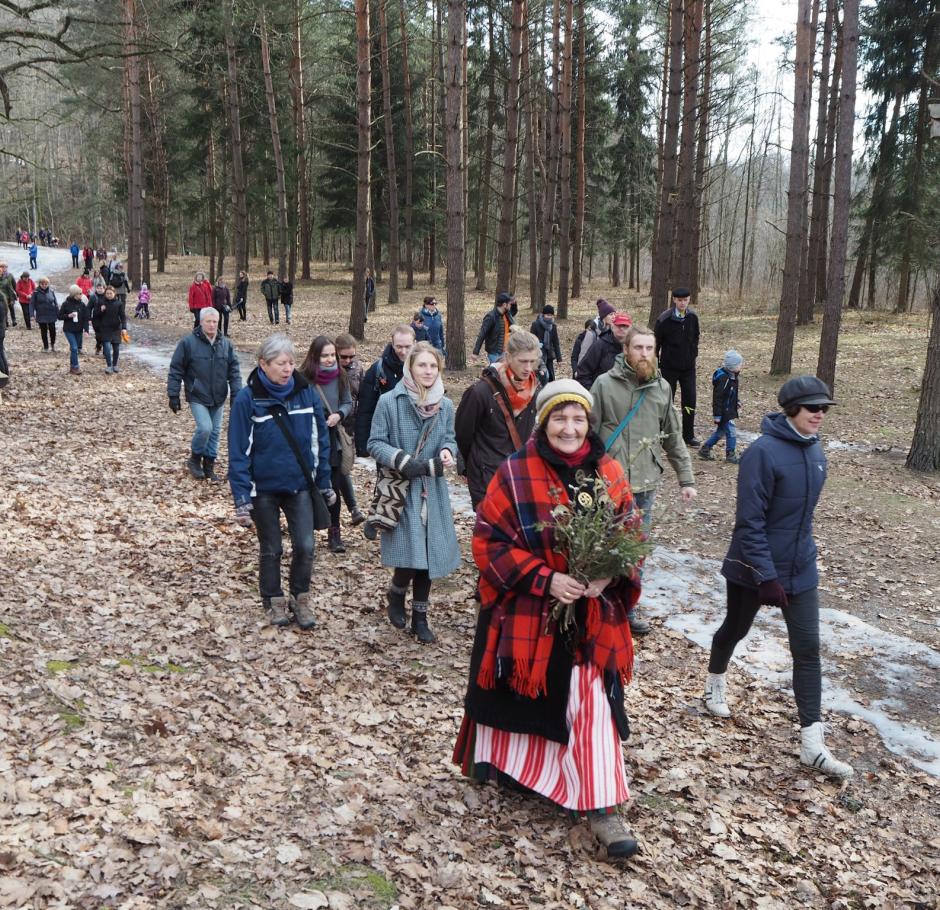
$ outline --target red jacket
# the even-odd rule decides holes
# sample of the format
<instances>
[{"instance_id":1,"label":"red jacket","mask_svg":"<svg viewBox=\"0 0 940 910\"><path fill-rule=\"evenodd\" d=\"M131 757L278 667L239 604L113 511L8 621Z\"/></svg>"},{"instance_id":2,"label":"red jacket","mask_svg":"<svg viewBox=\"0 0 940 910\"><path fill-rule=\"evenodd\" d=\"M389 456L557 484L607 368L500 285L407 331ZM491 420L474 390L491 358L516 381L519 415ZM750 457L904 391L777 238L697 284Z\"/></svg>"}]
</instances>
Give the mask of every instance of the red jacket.
<instances>
[{"instance_id":1,"label":"red jacket","mask_svg":"<svg viewBox=\"0 0 940 910\"><path fill-rule=\"evenodd\" d=\"M188 307L190 311L194 311L213 306L213 293L212 286L209 282L205 280L201 282L194 282L189 289L188 298Z\"/></svg>"},{"instance_id":2,"label":"red jacket","mask_svg":"<svg viewBox=\"0 0 940 910\"><path fill-rule=\"evenodd\" d=\"M89 296L93 285L92 279L89 276L83 275L77 278L75 283L80 287L84 295Z\"/></svg>"},{"instance_id":3,"label":"red jacket","mask_svg":"<svg viewBox=\"0 0 940 910\"><path fill-rule=\"evenodd\" d=\"M29 304L30 297L36 288L36 283L30 278L24 279L20 278L16 283L16 290L19 302L25 306Z\"/></svg>"}]
</instances>

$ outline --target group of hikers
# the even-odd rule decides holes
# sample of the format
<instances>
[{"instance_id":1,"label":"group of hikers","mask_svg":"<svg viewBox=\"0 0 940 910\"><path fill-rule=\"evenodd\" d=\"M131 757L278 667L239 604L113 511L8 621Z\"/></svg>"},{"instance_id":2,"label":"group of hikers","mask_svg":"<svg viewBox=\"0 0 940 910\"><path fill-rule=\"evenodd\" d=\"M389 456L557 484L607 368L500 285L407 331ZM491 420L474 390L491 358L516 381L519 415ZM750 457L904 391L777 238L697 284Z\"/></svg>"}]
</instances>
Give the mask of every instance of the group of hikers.
<instances>
[{"instance_id":1,"label":"group of hikers","mask_svg":"<svg viewBox=\"0 0 940 910\"><path fill-rule=\"evenodd\" d=\"M548 368L562 360L552 311L546 308L528 331L514 323L519 307L510 293L500 294L482 322L473 355L485 350L488 364L455 406L444 389L443 327L433 297L423 302L436 333L417 340L414 323L396 325L381 355L364 371L353 336L316 337L300 356L289 337L277 331L262 341L246 383L215 306L200 306L193 332L179 343L170 366L167 394L174 413L186 398L196 425L186 466L194 478L215 480L225 403L232 400L228 431L228 478L238 524L255 530L259 545L259 590L269 623L311 629L318 623L311 583L316 530L326 530L329 550L342 553L341 507L370 540L380 537L381 564L390 572L384 606L390 624L429 644L437 640L429 622L434 584L454 572L461 563L447 475L464 473L477 517L472 541L479 607L461 728L452 757L468 776L536 794L584 817L610 857L630 857L640 848L617 809L630 797L620 742L630 732L623 693L632 673L634 637L651 631L637 610L642 588L642 562L600 578L575 578L552 530L558 506L584 511L609 506L647 540L666 459L677 475L683 503L697 496L689 448L698 446L703 459L724 436L728 461L738 465L736 521L722 571L727 583L726 614L712 641L702 703L711 716L730 717L726 668L762 604L781 609L789 635L803 764L840 779L854 772L826 748L821 715L818 577L811 519L827 473L818 431L833 401L824 382L810 375L791 378L778 391L780 410L763 418L760 437L739 457L734 433L741 354L729 350L713 374L714 432L703 444L694 435L696 361L701 330L686 288L674 288L670 307L650 329L603 301L572 358L573 378L555 378ZM373 457L376 471L371 506L360 510L351 478L356 455ZM285 520L293 554L283 583L281 513ZM558 604L572 608L573 623L556 620ZM681 414L672 403L679 390Z\"/></svg>"},{"instance_id":2,"label":"group of hikers","mask_svg":"<svg viewBox=\"0 0 940 910\"><path fill-rule=\"evenodd\" d=\"M201 311L211 307L218 313L223 337L229 337L230 313L237 312L240 321L246 321L248 317L247 305L249 289L249 279L246 271L239 269L235 286L234 301L225 276L219 275L212 284L201 270L196 272L188 293L188 308L194 320L194 328L199 327ZM278 280L273 271L269 270L261 283L261 292L266 304L267 316L271 325L279 327L282 307L286 324L290 326L293 303L293 283L289 280Z\"/></svg>"}]
</instances>

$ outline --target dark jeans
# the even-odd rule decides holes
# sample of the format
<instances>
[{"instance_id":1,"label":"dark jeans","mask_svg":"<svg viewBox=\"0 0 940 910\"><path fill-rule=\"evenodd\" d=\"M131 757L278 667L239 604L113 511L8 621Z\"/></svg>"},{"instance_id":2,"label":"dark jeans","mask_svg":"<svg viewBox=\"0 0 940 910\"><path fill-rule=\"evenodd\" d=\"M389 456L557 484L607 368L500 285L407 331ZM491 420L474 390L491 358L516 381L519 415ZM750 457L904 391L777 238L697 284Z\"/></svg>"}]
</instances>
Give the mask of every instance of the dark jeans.
<instances>
[{"instance_id":1,"label":"dark jeans","mask_svg":"<svg viewBox=\"0 0 940 910\"><path fill-rule=\"evenodd\" d=\"M194 319L194 328L199 326L200 322L200 316L201 310L197 309L191 311L193 315Z\"/></svg>"},{"instance_id":2,"label":"dark jeans","mask_svg":"<svg viewBox=\"0 0 940 910\"><path fill-rule=\"evenodd\" d=\"M72 264L75 269L79 268L79 259L78 255L72 255Z\"/></svg>"},{"instance_id":3,"label":"dark jeans","mask_svg":"<svg viewBox=\"0 0 940 910\"><path fill-rule=\"evenodd\" d=\"M70 368L79 368L79 353L82 349L83 339L83 334L80 332L64 332L66 338L68 342L70 350Z\"/></svg>"},{"instance_id":4,"label":"dark jeans","mask_svg":"<svg viewBox=\"0 0 940 910\"><path fill-rule=\"evenodd\" d=\"M12 301L8 301L7 306L9 314L9 318L7 320L7 324L11 323L15 326L17 321L16 316L15 303ZM28 309L28 305L23 308L24 314L24 319L28 328L30 327L30 323Z\"/></svg>"},{"instance_id":5,"label":"dark jeans","mask_svg":"<svg viewBox=\"0 0 940 910\"><path fill-rule=\"evenodd\" d=\"M543 368L548 382L555 382L555 377L554 360L548 360L543 362Z\"/></svg>"},{"instance_id":6,"label":"dark jeans","mask_svg":"<svg viewBox=\"0 0 940 910\"><path fill-rule=\"evenodd\" d=\"M217 310L219 314L220 326L223 336L229 336L229 325L230 313L229 311Z\"/></svg>"},{"instance_id":7,"label":"dark jeans","mask_svg":"<svg viewBox=\"0 0 940 910\"><path fill-rule=\"evenodd\" d=\"M408 586L413 583L413 602L426 603L429 599L432 583L428 571L424 570L408 568L396 568L393 573L391 584L401 590L407 590Z\"/></svg>"},{"instance_id":8,"label":"dark jeans","mask_svg":"<svg viewBox=\"0 0 940 910\"><path fill-rule=\"evenodd\" d=\"M36 257L30 256L29 258L30 264L29 268L32 270L38 268Z\"/></svg>"},{"instance_id":9,"label":"dark jeans","mask_svg":"<svg viewBox=\"0 0 940 910\"><path fill-rule=\"evenodd\" d=\"M266 300L269 320L272 324L279 324L279 301Z\"/></svg>"},{"instance_id":10,"label":"dark jeans","mask_svg":"<svg viewBox=\"0 0 940 910\"><path fill-rule=\"evenodd\" d=\"M247 312L246 303L244 300L236 301L236 308L239 314L240 321L246 321L247 317Z\"/></svg>"},{"instance_id":11,"label":"dark jeans","mask_svg":"<svg viewBox=\"0 0 940 910\"><path fill-rule=\"evenodd\" d=\"M350 476L342 474L339 467L333 467L331 474L331 483L337 498L333 505L329 507L332 527L338 527L340 523L341 506L344 501L350 514L357 509L357 504L354 489Z\"/></svg>"},{"instance_id":12,"label":"dark jeans","mask_svg":"<svg viewBox=\"0 0 940 910\"><path fill-rule=\"evenodd\" d=\"M48 350L50 345L54 348L56 337L56 328L55 323L40 323L39 326L44 350Z\"/></svg>"},{"instance_id":13,"label":"dark jeans","mask_svg":"<svg viewBox=\"0 0 940 910\"><path fill-rule=\"evenodd\" d=\"M670 385L674 399L678 384L681 394L682 436L686 443L690 442L694 437L694 422L696 406L696 376L695 369L685 370L673 370L662 366L661 373Z\"/></svg>"},{"instance_id":14,"label":"dark jeans","mask_svg":"<svg viewBox=\"0 0 940 910\"><path fill-rule=\"evenodd\" d=\"M801 727L806 727L821 720L821 665L819 651L819 605L817 588L802 593L788 596L789 602L783 614L787 627L790 649L793 660L792 683ZM728 581L727 586L727 612L724 621L713 637L708 672L719 674L725 672L737 643L746 636L760 607L757 590L741 586Z\"/></svg>"},{"instance_id":15,"label":"dark jeans","mask_svg":"<svg viewBox=\"0 0 940 910\"><path fill-rule=\"evenodd\" d=\"M102 345L107 368L108 366L117 370L120 350L120 343L107 340L103 340Z\"/></svg>"},{"instance_id":16,"label":"dark jeans","mask_svg":"<svg viewBox=\"0 0 940 910\"><path fill-rule=\"evenodd\" d=\"M312 504L309 492L304 490L296 493L260 494L252 499L252 514L260 546L259 569L259 587L262 598L266 601L273 597L283 596L280 577L280 563L283 551L280 518L281 510L286 517L292 549L289 577L289 590L291 595L309 592L314 556L314 525Z\"/></svg>"},{"instance_id":17,"label":"dark jeans","mask_svg":"<svg viewBox=\"0 0 940 910\"><path fill-rule=\"evenodd\" d=\"M284 310L285 316L287 323L290 323L291 321L292 304L283 303Z\"/></svg>"}]
</instances>

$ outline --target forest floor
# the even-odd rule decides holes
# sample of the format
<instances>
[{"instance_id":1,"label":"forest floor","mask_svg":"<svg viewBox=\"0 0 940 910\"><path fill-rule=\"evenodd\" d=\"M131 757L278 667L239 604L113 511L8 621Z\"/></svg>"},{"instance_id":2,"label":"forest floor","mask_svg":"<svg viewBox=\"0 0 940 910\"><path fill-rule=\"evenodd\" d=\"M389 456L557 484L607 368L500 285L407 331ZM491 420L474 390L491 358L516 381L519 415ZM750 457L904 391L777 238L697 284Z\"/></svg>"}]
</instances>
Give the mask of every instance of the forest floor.
<instances>
[{"instance_id":1,"label":"forest floor","mask_svg":"<svg viewBox=\"0 0 940 910\"><path fill-rule=\"evenodd\" d=\"M686 907L937 907L940 890L940 779L910 761L887 750L867 708L940 737L938 722L940 477L912 475L902 464L913 426L927 332L924 318L849 313L841 339L837 400L825 423L830 478L816 515L825 607L841 622L855 621L855 651L831 656L859 711L830 712L832 749L857 767L854 781L840 786L799 768L792 694L737 659L731 675L735 719L721 723L704 712L700 697L706 654L670 617L708 604L700 618L720 618L721 587L712 575L734 524L734 467L694 460L700 498L683 510L673 477L665 478L647 596L655 631L637 644L638 663L627 701L634 735L623 747L633 798L625 813L644 851L626 868L600 861L585 825L574 825L549 804L466 782L449 760L458 725L475 617L468 514L454 516L465 557L461 570L434 589L431 619L440 641L426 648L388 626L382 604L389 571L379 568L375 546L349 528L345 556L319 551L314 569L320 625L310 633L266 627L256 593L257 547L253 534L234 525L228 487L194 483L183 470L192 421L168 410L160 371L122 353L122 373L109 377L87 348L81 377L68 376L66 345L54 355L41 354L38 333L11 328L5 343L14 378L1 403L7 458L0 498L4 591L0 620L0 907L257 908ZM698 395L709 402L709 376L729 346L745 354L740 429L755 433L780 381L767 375L775 328L766 306L715 304L706 296L698 308L703 328ZM349 275L298 287L291 334L302 351L319 332L331 336L347 327ZM165 349L191 326L184 295L197 261L186 258L154 282L151 324L130 326L137 341ZM379 353L392 325L409 317L426 291L422 287L369 317L363 362ZM233 341L248 353L270 330L253 280L249 323L232 322ZM887 682L879 658L887 640L908 650L912 670ZM819 327L798 330L794 369L813 372ZM576 302L562 332L565 361L580 323L595 312L592 297ZM466 313L469 344L492 295L470 294ZM606 288L601 294L643 319L649 300ZM699 566L698 580L668 587L665 564ZM477 372L446 377L455 400ZM367 498L369 471L360 463L355 478L361 501Z\"/></svg>"}]
</instances>

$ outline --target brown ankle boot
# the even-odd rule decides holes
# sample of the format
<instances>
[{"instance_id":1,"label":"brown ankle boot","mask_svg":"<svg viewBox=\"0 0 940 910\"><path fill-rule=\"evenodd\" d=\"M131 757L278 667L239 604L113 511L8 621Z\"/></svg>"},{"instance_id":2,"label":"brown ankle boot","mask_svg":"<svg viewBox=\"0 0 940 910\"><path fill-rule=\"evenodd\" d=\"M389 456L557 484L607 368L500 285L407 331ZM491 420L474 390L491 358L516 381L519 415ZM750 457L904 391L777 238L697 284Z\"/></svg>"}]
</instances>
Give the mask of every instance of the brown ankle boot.
<instances>
[{"instance_id":1,"label":"brown ankle boot","mask_svg":"<svg viewBox=\"0 0 940 910\"><path fill-rule=\"evenodd\" d=\"M300 628L306 630L314 628L316 624L316 619L311 606L309 593L300 593L291 597L291 610L297 623Z\"/></svg>"}]
</instances>

